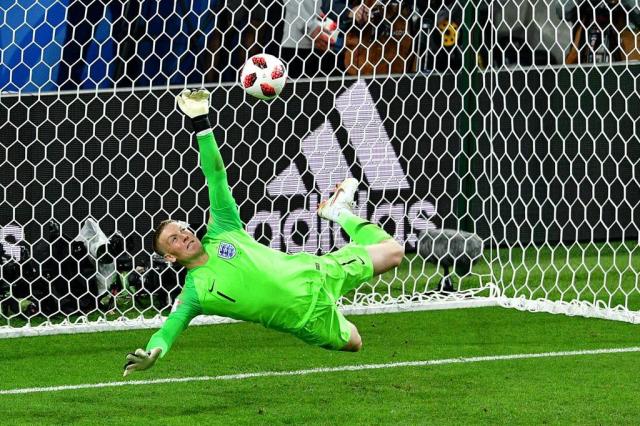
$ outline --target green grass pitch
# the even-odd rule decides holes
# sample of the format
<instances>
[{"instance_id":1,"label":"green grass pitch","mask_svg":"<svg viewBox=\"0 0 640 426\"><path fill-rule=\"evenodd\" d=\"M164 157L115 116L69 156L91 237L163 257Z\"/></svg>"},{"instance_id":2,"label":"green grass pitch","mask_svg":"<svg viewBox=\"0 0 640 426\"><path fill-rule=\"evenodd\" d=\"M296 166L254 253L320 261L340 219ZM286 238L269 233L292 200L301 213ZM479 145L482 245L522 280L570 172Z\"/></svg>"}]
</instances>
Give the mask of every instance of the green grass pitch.
<instances>
[{"instance_id":1,"label":"green grass pitch","mask_svg":"<svg viewBox=\"0 0 640 426\"><path fill-rule=\"evenodd\" d=\"M177 424L507 424L637 424L640 420L638 391L640 352L499 360L477 362L319 373L302 375L152 384L0 395L0 424ZM267 330L258 325L242 323L188 328L171 352L151 370L121 378L125 353L145 344L152 330L36 337L0 340L3 367L0 371L0 391L10 389L267 372L284 372L314 368L488 356L635 347L640 346L640 327L628 323L517 311L498 307L349 317L361 330L365 350L357 354L331 352L305 345L290 336ZM533 282L544 276L543 284L530 288L559 298L571 292L590 292L597 298L596 282L602 278L618 299L638 283L638 255L635 243L629 243L607 248L595 245L567 249L564 257L539 255L538 264L526 250L509 254L511 261L504 264L505 253L491 262L478 265L479 274L495 272L498 266L509 283L527 277ZM426 271L409 260L395 276L394 286L424 283Z\"/></svg>"}]
</instances>

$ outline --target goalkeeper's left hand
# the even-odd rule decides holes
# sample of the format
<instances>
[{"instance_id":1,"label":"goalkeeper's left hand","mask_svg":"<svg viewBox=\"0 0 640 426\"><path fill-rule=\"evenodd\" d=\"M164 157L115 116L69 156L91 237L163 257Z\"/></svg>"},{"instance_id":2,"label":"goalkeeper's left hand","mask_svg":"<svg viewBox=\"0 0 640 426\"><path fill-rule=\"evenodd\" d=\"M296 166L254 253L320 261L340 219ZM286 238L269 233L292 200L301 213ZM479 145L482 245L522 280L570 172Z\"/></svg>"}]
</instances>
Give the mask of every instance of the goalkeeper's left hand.
<instances>
[{"instance_id":1,"label":"goalkeeper's left hand","mask_svg":"<svg viewBox=\"0 0 640 426\"><path fill-rule=\"evenodd\" d=\"M186 115L192 119L201 116L208 115L209 109L209 98L210 94L208 90L201 88L199 89L184 89L177 97L177 102L180 109Z\"/></svg>"},{"instance_id":2,"label":"goalkeeper's left hand","mask_svg":"<svg viewBox=\"0 0 640 426\"><path fill-rule=\"evenodd\" d=\"M134 371L140 371L148 369L152 367L155 363L157 359L162 351L163 350L159 348L155 348L148 352L147 352L142 349L138 349L133 353L129 353L126 357L127 362L124 367L123 377L129 374Z\"/></svg>"}]
</instances>

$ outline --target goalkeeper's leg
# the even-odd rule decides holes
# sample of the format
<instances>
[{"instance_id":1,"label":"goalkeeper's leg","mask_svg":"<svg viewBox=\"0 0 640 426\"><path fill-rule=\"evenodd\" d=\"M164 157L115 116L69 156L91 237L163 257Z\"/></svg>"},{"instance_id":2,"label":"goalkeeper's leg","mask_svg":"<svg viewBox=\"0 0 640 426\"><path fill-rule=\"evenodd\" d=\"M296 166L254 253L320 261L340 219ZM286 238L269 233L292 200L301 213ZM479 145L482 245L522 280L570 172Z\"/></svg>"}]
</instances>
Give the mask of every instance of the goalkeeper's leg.
<instances>
[{"instance_id":1,"label":"goalkeeper's leg","mask_svg":"<svg viewBox=\"0 0 640 426\"><path fill-rule=\"evenodd\" d=\"M347 321L350 327L351 331L349 340L345 346L340 351L357 352L362 349L363 342L362 344L362 339L355 325L351 322Z\"/></svg>"},{"instance_id":2,"label":"goalkeeper's leg","mask_svg":"<svg viewBox=\"0 0 640 426\"><path fill-rule=\"evenodd\" d=\"M353 198L358 186L357 179L349 178L337 186L335 193L327 200L321 203L318 209L318 216L336 222L343 228L355 243L364 246L372 262L374 275L378 275L398 266L404 257L404 247L393 239L388 233L378 226L356 215L352 211L355 204Z\"/></svg>"},{"instance_id":3,"label":"goalkeeper's leg","mask_svg":"<svg viewBox=\"0 0 640 426\"><path fill-rule=\"evenodd\" d=\"M325 283L325 288L336 300L363 282L369 280L372 275L378 275L396 267L400 264L404 256L404 247L393 239L388 233L378 226L355 215L352 211L354 204L353 198L357 189L358 183L354 178L348 178L337 186L335 193L327 200L321 203L317 212L320 217L336 222L342 227L356 244L347 246L329 255L335 260L334 265L342 270L342 274L337 273L330 276L343 277L335 280L327 279ZM355 325L345 319L341 313L336 314L341 317L341 335L349 331L349 340L339 349L343 351L358 352L362 347L362 339ZM367 254L370 260L370 264L364 258Z\"/></svg>"}]
</instances>

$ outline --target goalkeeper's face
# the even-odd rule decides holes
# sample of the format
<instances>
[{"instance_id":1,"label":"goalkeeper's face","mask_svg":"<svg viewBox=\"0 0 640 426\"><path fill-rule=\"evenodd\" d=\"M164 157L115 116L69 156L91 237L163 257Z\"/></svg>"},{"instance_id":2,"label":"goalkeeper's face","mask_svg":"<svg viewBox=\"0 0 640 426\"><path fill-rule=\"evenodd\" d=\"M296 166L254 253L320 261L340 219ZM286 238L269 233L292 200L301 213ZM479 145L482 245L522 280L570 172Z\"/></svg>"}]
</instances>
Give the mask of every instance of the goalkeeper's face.
<instances>
[{"instance_id":1,"label":"goalkeeper's face","mask_svg":"<svg viewBox=\"0 0 640 426\"><path fill-rule=\"evenodd\" d=\"M158 240L160 248L164 254L164 258L168 261L173 262L177 262L182 264L189 263L189 260L193 259L201 255L203 251L203 247L201 241L185 226L176 222L171 222L165 226Z\"/></svg>"}]
</instances>

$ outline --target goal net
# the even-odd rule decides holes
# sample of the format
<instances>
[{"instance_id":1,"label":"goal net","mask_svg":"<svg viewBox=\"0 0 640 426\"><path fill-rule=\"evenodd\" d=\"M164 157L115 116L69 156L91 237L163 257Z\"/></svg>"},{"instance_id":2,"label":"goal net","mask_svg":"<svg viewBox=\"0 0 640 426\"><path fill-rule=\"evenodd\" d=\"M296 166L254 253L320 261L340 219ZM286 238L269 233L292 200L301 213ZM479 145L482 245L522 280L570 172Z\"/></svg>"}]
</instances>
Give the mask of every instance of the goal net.
<instances>
[{"instance_id":1,"label":"goal net","mask_svg":"<svg viewBox=\"0 0 640 426\"><path fill-rule=\"evenodd\" d=\"M2 248L0 284L0 336L104 330L159 326L180 291L184 274L151 255L151 230L166 217L184 221L201 237L208 218L208 197L192 136L173 96L185 87L208 87L212 92L211 116L232 189L248 232L264 245L287 252L329 253L349 240L337 226L317 218L315 208L345 176L360 179L357 214L383 226L408 252L402 267L364 284L339 302L346 313L360 313L495 305L637 322L639 309L640 145L638 139L640 103L634 10L608 4L591 8L609 19L599 21L602 47L580 44L577 27L596 35L582 12L565 3L531 2L445 2L427 7L409 2L393 2L368 8L368 23L360 24L355 10L318 9L309 16L300 8L298 19L322 27L333 47L325 54L299 40L290 48L294 20L281 19L288 3L248 7L163 5L104 7L49 1L1 6L0 127L0 244ZM257 51L282 56L299 75L290 79L281 96L270 103L249 98L235 81L245 57ZM443 229L466 232L483 243L472 256L466 240L445 243L445 252L420 250L423 236ZM201 324L225 320L211 316L195 320ZM634 45L623 49L609 40L615 38ZM576 54L576 64L569 65L567 52ZM621 28L618 13L627 19Z\"/></svg>"}]
</instances>

